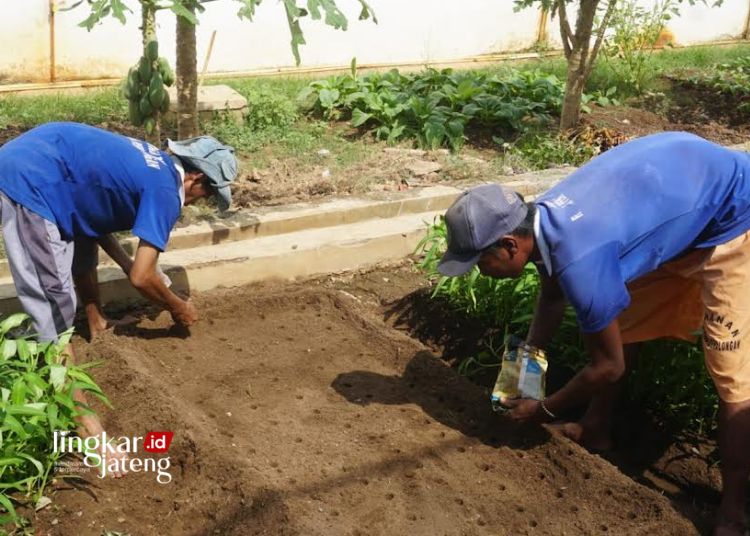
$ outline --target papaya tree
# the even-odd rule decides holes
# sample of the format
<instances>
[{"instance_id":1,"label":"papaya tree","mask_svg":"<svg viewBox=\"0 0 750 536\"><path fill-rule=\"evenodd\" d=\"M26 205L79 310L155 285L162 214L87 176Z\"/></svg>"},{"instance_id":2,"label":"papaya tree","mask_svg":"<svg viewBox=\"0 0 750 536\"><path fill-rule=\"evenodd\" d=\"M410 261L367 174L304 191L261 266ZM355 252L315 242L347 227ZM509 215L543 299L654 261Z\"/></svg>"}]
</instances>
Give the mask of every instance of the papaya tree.
<instances>
[{"instance_id":1,"label":"papaya tree","mask_svg":"<svg viewBox=\"0 0 750 536\"><path fill-rule=\"evenodd\" d=\"M130 70L123 86L123 93L129 102L129 117L134 126L143 126L148 141L158 146L160 142L160 116L169 109L169 98L165 86L171 86L174 82L174 74L166 59L158 56L158 43L156 33L156 12L163 9L170 9L179 16L191 18L191 12L182 4L187 0L138 0L141 10L142 56ZM133 13L123 0L80 0L64 10L71 10L86 2L90 8L89 16L78 25L90 31L107 16L111 16L125 24L127 12Z\"/></svg>"},{"instance_id":2,"label":"papaya tree","mask_svg":"<svg viewBox=\"0 0 750 536\"><path fill-rule=\"evenodd\" d=\"M537 6L558 19L564 54L567 62L567 69L565 93L561 113L560 130L565 131L576 126L580 120L581 100L586 84L593 69L606 32L617 4L618 0L514 0L516 10ZM569 12L577 10L575 24L572 26ZM685 0L692 5L698 2L708 4L708 0ZM721 4L722 0L716 0L712 5L717 6Z\"/></svg>"},{"instance_id":3,"label":"papaya tree","mask_svg":"<svg viewBox=\"0 0 750 536\"><path fill-rule=\"evenodd\" d=\"M148 141L158 146L160 141L160 129L159 122L161 115L168 112L170 104L170 99L166 88L174 83L174 75L166 59L158 55L158 42L153 39L146 43L144 54L135 66L131 67L123 87L123 95L128 99L129 119L136 126L143 125Z\"/></svg>"},{"instance_id":4,"label":"papaya tree","mask_svg":"<svg viewBox=\"0 0 750 536\"><path fill-rule=\"evenodd\" d=\"M177 118L178 138L182 139L198 135L197 88L198 84L195 27L195 13L204 11L203 4L212 0L182 0L184 8L191 13L192 17L178 14L177 23L177 64L176 68L177 88ZM313 20L324 20L325 24L341 30L347 30L348 20L337 6L334 0L307 0L305 6L298 6L296 0L282 0L284 12L291 36L291 48L297 65L301 64L299 46L305 43L301 23L302 19L308 16ZM263 0L235 0L241 3L238 16L252 22L257 8ZM377 23L374 13L365 0L356 0L361 7L359 20L371 19Z\"/></svg>"},{"instance_id":5,"label":"papaya tree","mask_svg":"<svg viewBox=\"0 0 750 536\"><path fill-rule=\"evenodd\" d=\"M177 17L176 45L177 55L176 75L177 89L177 123L179 140L198 135L197 87L198 83L195 26L198 22L197 14L204 12L203 4L214 0L139 0L142 18L142 32L145 58L148 44L156 40L155 29L155 13L161 9L171 9ZM348 20L333 0L304 0L304 5L298 5L298 0L281 0L291 36L291 48L296 64L300 65L299 47L305 43L301 22L306 16L315 21L319 20L336 29L347 30ZM90 30L105 17L112 16L124 24L126 20L126 13L131 11L122 0L81 0L66 9L73 9L85 1L92 8L89 16L80 25ZM263 0L234 0L241 4L238 13L238 17L253 21L256 10ZM152 132L152 123L146 121L150 116L144 117L147 139L157 141L159 137L159 110L155 110ZM371 19L377 24L376 16L366 0L355 0L360 6L359 20ZM135 113L131 105L131 120ZM139 60L138 68L140 76L141 60ZM148 110L149 105L144 102L144 109Z\"/></svg>"}]
</instances>

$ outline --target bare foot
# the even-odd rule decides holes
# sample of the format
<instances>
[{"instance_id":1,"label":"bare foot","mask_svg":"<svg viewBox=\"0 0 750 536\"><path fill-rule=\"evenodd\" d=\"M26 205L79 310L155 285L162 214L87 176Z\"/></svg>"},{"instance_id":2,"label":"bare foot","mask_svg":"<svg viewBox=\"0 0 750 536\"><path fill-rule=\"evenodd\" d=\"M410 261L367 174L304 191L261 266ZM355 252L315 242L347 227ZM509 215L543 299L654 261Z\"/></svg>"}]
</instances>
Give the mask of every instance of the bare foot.
<instances>
[{"instance_id":1,"label":"bare foot","mask_svg":"<svg viewBox=\"0 0 750 536\"><path fill-rule=\"evenodd\" d=\"M104 317L103 316L89 322L89 327L91 336L91 340L93 340L100 335L109 330L119 327L132 325L138 322L140 319L128 315L120 319L115 320Z\"/></svg>"},{"instance_id":2,"label":"bare foot","mask_svg":"<svg viewBox=\"0 0 750 536\"><path fill-rule=\"evenodd\" d=\"M127 472L127 463L129 459L128 453L116 451L114 453L107 451L103 445L100 449L100 455L103 455L102 461L106 466L107 474L114 478L122 478Z\"/></svg>"},{"instance_id":3,"label":"bare foot","mask_svg":"<svg viewBox=\"0 0 750 536\"><path fill-rule=\"evenodd\" d=\"M580 423L576 422L571 422L567 423L561 423L548 425L552 432L558 433L578 443L591 451L600 452L612 450L614 446L613 442L608 433L595 429L586 427Z\"/></svg>"},{"instance_id":4,"label":"bare foot","mask_svg":"<svg viewBox=\"0 0 750 536\"><path fill-rule=\"evenodd\" d=\"M122 478L127 472L127 463L129 459L128 453L119 451L106 445L100 441L96 449L97 453L100 457L101 463L107 475L116 478ZM77 430L79 436L84 439L88 437L98 437L100 440L104 438L104 431L97 417L93 415L87 415L82 417ZM113 439L108 442L112 443Z\"/></svg>"}]
</instances>

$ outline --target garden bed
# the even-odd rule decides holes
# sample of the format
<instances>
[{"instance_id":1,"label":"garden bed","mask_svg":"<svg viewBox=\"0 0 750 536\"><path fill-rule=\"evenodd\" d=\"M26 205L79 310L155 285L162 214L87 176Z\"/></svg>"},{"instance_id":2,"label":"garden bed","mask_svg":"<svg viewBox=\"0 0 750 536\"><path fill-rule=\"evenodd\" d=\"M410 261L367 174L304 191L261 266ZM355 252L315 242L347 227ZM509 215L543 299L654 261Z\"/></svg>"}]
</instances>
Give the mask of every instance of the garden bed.
<instances>
[{"instance_id":1,"label":"garden bed","mask_svg":"<svg viewBox=\"0 0 750 536\"><path fill-rule=\"evenodd\" d=\"M36 515L37 534L102 534L104 530L141 534L360 534L692 534L698 531L660 495L634 482L604 460L537 427L520 428L490 410L486 389L460 376L443 361L441 353L458 325L441 323L444 311L422 309L434 331L418 333L403 314L405 304L423 302L424 278L407 265L292 284L268 284L206 293L195 297L202 318L189 335L173 328L168 314L142 310L140 324L91 344L77 343L80 361L104 360L93 375L109 395L116 409L104 411L106 428L116 435L140 435L156 430L175 432L170 451L172 483L157 484L153 473L133 473L118 481L87 475L88 483L56 482L50 492L53 503ZM427 347L415 337L434 340Z\"/></svg>"}]
</instances>

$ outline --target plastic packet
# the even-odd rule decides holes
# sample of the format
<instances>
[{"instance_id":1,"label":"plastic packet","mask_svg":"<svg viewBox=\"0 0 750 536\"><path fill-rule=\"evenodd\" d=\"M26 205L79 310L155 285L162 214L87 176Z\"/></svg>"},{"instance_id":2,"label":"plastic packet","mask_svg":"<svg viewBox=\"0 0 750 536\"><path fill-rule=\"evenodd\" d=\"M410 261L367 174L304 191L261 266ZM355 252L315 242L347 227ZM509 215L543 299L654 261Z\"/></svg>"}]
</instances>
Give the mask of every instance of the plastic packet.
<instances>
[{"instance_id":1,"label":"plastic packet","mask_svg":"<svg viewBox=\"0 0 750 536\"><path fill-rule=\"evenodd\" d=\"M544 351L529 345L516 336L511 335L507 341L500 369L491 397L492 406L495 411L506 411L505 402L510 399L521 398L532 398L541 401L545 396L546 371L548 365Z\"/></svg>"},{"instance_id":2,"label":"plastic packet","mask_svg":"<svg viewBox=\"0 0 750 536\"><path fill-rule=\"evenodd\" d=\"M161 267L157 264L156 267L156 271L157 275L161 278L164 283L168 288L172 286L172 281L170 277L165 273Z\"/></svg>"}]
</instances>

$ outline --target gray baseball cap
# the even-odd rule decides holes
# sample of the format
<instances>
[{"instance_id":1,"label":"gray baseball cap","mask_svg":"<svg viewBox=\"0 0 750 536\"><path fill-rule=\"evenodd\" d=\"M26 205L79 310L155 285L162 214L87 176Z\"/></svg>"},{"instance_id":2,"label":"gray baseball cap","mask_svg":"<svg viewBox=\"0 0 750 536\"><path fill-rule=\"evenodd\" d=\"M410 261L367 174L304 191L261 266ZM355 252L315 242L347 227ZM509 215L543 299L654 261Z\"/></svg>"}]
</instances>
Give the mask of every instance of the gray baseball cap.
<instances>
[{"instance_id":1,"label":"gray baseball cap","mask_svg":"<svg viewBox=\"0 0 750 536\"><path fill-rule=\"evenodd\" d=\"M212 187L216 190L216 198L221 211L227 210L231 204L231 194L230 185L236 177L238 170L238 164L234 154L234 148L223 144L211 136L201 136L180 141L167 140L167 146L174 154L191 166L204 173Z\"/></svg>"},{"instance_id":2,"label":"gray baseball cap","mask_svg":"<svg viewBox=\"0 0 750 536\"><path fill-rule=\"evenodd\" d=\"M529 209L517 193L498 184L486 184L466 191L452 204L445 214L447 233L448 250L443 256L438 266L438 271L445 276L459 276L469 271L478 261L483 250L496 242L503 236L516 229L526 216Z\"/></svg>"}]
</instances>

